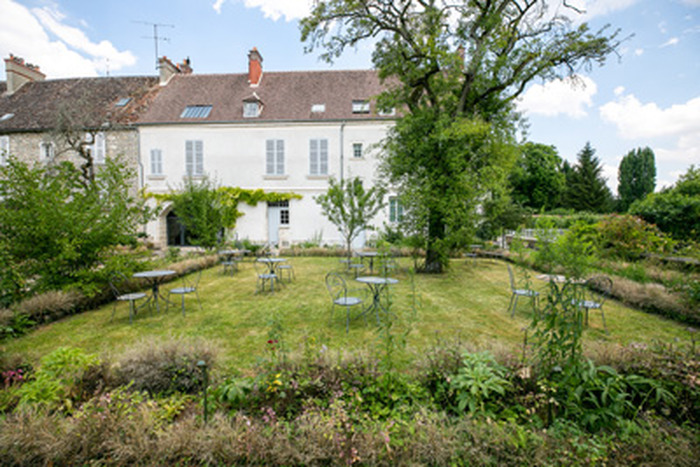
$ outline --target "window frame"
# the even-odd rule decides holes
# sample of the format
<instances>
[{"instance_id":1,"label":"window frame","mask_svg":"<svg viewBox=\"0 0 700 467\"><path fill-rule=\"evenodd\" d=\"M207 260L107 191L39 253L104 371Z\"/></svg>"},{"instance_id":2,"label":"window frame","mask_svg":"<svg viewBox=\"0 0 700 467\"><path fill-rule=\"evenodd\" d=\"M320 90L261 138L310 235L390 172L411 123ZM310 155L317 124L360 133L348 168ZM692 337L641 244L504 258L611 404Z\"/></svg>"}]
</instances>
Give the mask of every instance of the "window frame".
<instances>
[{"instance_id":1,"label":"window frame","mask_svg":"<svg viewBox=\"0 0 700 467\"><path fill-rule=\"evenodd\" d=\"M266 139L265 144L265 175L270 176L285 176L285 145L283 139Z\"/></svg>"},{"instance_id":2,"label":"window frame","mask_svg":"<svg viewBox=\"0 0 700 467\"><path fill-rule=\"evenodd\" d=\"M199 104L197 105L187 105L180 115L180 118L185 119L204 119L209 117L211 113L213 106L211 105L203 105Z\"/></svg>"},{"instance_id":3,"label":"window frame","mask_svg":"<svg viewBox=\"0 0 700 467\"><path fill-rule=\"evenodd\" d=\"M39 144L39 162L46 162L55 159L55 144L51 141L41 141ZM44 149L48 147L48 152Z\"/></svg>"},{"instance_id":4,"label":"window frame","mask_svg":"<svg viewBox=\"0 0 700 467\"><path fill-rule=\"evenodd\" d=\"M95 133L88 133L86 136L92 139L92 143L87 146L87 150L92 158L94 164L104 164L106 159L106 136L105 132L100 131Z\"/></svg>"},{"instance_id":5,"label":"window frame","mask_svg":"<svg viewBox=\"0 0 700 467\"><path fill-rule=\"evenodd\" d=\"M352 99L352 114L369 114L371 109L369 100L363 99Z\"/></svg>"},{"instance_id":6,"label":"window frame","mask_svg":"<svg viewBox=\"0 0 700 467\"><path fill-rule=\"evenodd\" d=\"M328 139L324 138L313 138L309 140L309 175L314 176L324 176L328 175L329 169L329 149Z\"/></svg>"},{"instance_id":7,"label":"window frame","mask_svg":"<svg viewBox=\"0 0 700 467\"><path fill-rule=\"evenodd\" d=\"M353 143L352 144L352 151L353 159L363 159L364 157L364 147L363 143L359 142L355 142Z\"/></svg>"},{"instance_id":8,"label":"window frame","mask_svg":"<svg viewBox=\"0 0 700 467\"><path fill-rule=\"evenodd\" d=\"M260 116L261 110L261 106L259 101L244 101L243 106L243 118L256 118ZM255 112L251 112L252 109Z\"/></svg>"},{"instance_id":9,"label":"window frame","mask_svg":"<svg viewBox=\"0 0 700 467\"><path fill-rule=\"evenodd\" d=\"M203 140L185 140L185 173L187 177L200 177L204 176L204 161Z\"/></svg>"},{"instance_id":10,"label":"window frame","mask_svg":"<svg viewBox=\"0 0 700 467\"><path fill-rule=\"evenodd\" d=\"M163 165L162 150L158 148L152 148L150 151L150 175L156 177L164 175L163 170ZM153 157L157 155L157 158Z\"/></svg>"},{"instance_id":11,"label":"window frame","mask_svg":"<svg viewBox=\"0 0 700 467\"><path fill-rule=\"evenodd\" d=\"M404 209L397 196L390 196L388 206L389 204L389 222L393 224L401 223L403 221L404 213L403 214Z\"/></svg>"}]
</instances>

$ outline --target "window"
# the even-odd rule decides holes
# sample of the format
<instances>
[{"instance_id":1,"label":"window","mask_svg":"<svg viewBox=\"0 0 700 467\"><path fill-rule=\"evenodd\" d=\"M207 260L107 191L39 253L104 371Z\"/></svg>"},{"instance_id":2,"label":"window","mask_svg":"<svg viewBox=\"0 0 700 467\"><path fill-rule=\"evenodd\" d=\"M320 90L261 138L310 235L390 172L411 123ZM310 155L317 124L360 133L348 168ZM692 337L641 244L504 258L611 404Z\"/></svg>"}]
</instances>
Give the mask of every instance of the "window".
<instances>
[{"instance_id":1,"label":"window","mask_svg":"<svg viewBox=\"0 0 700 467\"><path fill-rule=\"evenodd\" d=\"M271 139L266 141L266 175L284 175L285 171L284 164L284 140L277 140Z\"/></svg>"},{"instance_id":2,"label":"window","mask_svg":"<svg viewBox=\"0 0 700 467\"><path fill-rule=\"evenodd\" d=\"M370 111L370 105L369 101L365 100L353 100L352 103L352 113L369 113Z\"/></svg>"},{"instance_id":3,"label":"window","mask_svg":"<svg viewBox=\"0 0 700 467\"><path fill-rule=\"evenodd\" d=\"M100 132L101 133L89 134L86 136L86 140L93 142L87 148L88 153L92 156L94 163L100 164L105 162L106 148L106 139L104 133Z\"/></svg>"},{"instance_id":4,"label":"window","mask_svg":"<svg viewBox=\"0 0 700 467\"><path fill-rule=\"evenodd\" d=\"M396 113L395 108L391 107L393 108L385 109L383 109L379 110L378 114L381 116L394 116Z\"/></svg>"},{"instance_id":5,"label":"window","mask_svg":"<svg viewBox=\"0 0 700 467\"><path fill-rule=\"evenodd\" d=\"M279 208L279 215L280 225L288 226L290 223L289 200L283 200L285 201L268 202L268 208Z\"/></svg>"},{"instance_id":6,"label":"window","mask_svg":"<svg viewBox=\"0 0 700 467\"><path fill-rule=\"evenodd\" d=\"M393 223L401 222L403 218L403 207L399 202L398 198L394 197L389 197L389 221Z\"/></svg>"},{"instance_id":7,"label":"window","mask_svg":"<svg viewBox=\"0 0 700 467\"><path fill-rule=\"evenodd\" d=\"M52 142L41 142L39 148L39 161L49 161L53 159L55 155L55 150L54 146Z\"/></svg>"},{"instance_id":8,"label":"window","mask_svg":"<svg viewBox=\"0 0 700 467\"><path fill-rule=\"evenodd\" d=\"M310 139L310 167L309 171L310 175L328 175L328 139Z\"/></svg>"},{"instance_id":9,"label":"window","mask_svg":"<svg viewBox=\"0 0 700 467\"><path fill-rule=\"evenodd\" d=\"M260 103L256 101L249 101L244 103L243 118L254 118L260 116Z\"/></svg>"},{"instance_id":10,"label":"window","mask_svg":"<svg viewBox=\"0 0 700 467\"><path fill-rule=\"evenodd\" d=\"M210 114L212 107L211 105L192 105L185 108L179 118L207 118Z\"/></svg>"},{"instance_id":11,"label":"window","mask_svg":"<svg viewBox=\"0 0 700 467\"><path fill-rule=\"evenodd\" d=\"M201 176L204 174L203 165L203 142L200 140L188 140L186 143L186 175L191 177L194 176Z\"/></svg>"},{"instance_id":12,"label":"window","mask_svg":"<svg viewBox=\"0 0 700 467\"><path fill-rule=\"evenodd\" d=\"M127 97L123 98L122 98L117 102L115 103L115 107L123 107L127 105L131 100L131 98Z\"/></svg>"},{"instance_id":13,"label":"window","mask_svg":"<svg viewBox=\"0 0 700 467\"><path fill-rule=\"evenodd\" d=\"M326 108L325 104L313 104L311 108L311 112L314 113L321 113L325 112Z\"/></svg>"},{"instance_id":14,"label":"window","mask_svg":"<svg viewBox=\"0 0 700 467\"><path fill-rule=\"evenodd\" d=\"M162 155L162 151L159 149L152 149L150 153L150 157L151 175L159 176L163 174Z\"/></svg>"},{"instance_id":15,"label":"window","mask_svg":"<svg viewBox=\"0 0 700 467\"><path fill-rule=\"evenodd\" d=\"M285 208L280 210L280 225L289 225L290 223L289 209Z\"/></svg>"},{"instance_id":16,"label":"window","mask_svg":"<svg viewBox=\"0 0 700 467\"><path fill-rule=\"evenodd\" d=\"M0 165L5 165L7 162L7 158L9 154L10 150L10 145L9 136L0 136Z\"/></svg>"},{"instance_id":17,"label":"window","mask_svg":"<svg viewBox=\"0 0 700 467\"><path fill-rule=\"evenodd\" d=\"M363 156L363 144L361 143L353 143L353 157L356 158L362 158Z\"/></svg>"}]
</instances>

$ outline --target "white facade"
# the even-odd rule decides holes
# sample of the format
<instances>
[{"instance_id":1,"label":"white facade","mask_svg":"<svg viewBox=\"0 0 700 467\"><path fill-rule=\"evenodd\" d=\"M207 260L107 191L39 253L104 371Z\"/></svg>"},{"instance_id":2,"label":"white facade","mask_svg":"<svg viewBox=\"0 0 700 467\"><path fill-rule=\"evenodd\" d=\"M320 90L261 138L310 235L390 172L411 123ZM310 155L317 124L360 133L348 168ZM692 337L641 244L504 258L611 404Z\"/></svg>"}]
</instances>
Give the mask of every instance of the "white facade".
<instances>
[{"instance_id":1,"label":"white facade","mask_svg":"<svg viewBox=\"0 0 700 467\"><path fill-rule=\"evenodd\" d=\"M276 122L156 124L140 125L140 160L144 185L151 193L165 193L183 186L188 170L196 176L199 169L219 185L252 189L262 189L268 192L292 192L302 196L302 200L290 199L288 217L284 215L280 224L279 209L261 202L255 208L242 203L238 207L244 213L231 236L240 240L246 239L258 243L265 243L277 239L281 247L320 238L322 244L342 244L342 238L335 227L324 217L314 197L326 191L329 177L360 177L368 187L374 184L377 175L379 145L393 122L385 120L364 120L360 121ZM148 224L147 233L157 246L167 245L165 223L166 208L157 220ZM373 220L376 226L381 227L388 219L388 207ZM268 140L273 140L272 147L284 149L273 154L268 151ZM201 148L201 156L194 151L194 147ZM323 156L318 150L324 147ZM279 157L283 151L283 160Z\"/></svg>"}]
</instances>

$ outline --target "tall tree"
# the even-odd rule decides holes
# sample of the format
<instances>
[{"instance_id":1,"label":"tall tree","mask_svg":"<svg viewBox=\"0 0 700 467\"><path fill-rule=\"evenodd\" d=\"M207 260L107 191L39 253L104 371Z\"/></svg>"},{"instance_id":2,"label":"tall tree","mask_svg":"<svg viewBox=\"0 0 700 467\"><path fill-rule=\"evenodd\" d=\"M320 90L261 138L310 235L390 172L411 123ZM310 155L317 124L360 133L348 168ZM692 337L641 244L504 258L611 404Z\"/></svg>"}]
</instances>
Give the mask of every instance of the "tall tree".
<instances>
[{"instance_id":1,"label":"tall tree","mask_svg":"<svg viewBox=\"0 0 700 467\"><path fill-rule=\"evenodd\" d=\"M595 155L595 151L591 146L589 141L579 153L577 163L573 168L567 181L566 202L566 206L578 211L600 212L608 212L612 207L612 195L602 175L602 166L599 159Z\"/></svg>"},{"instance_id":2,"label":"tall tree","mask_svg":"<svg viewBox=\"0 0 700 467\"><path fill-rule=\"evenodd\" d=\"M371 221L383 207L384 189L380 186L375 186L365 190L361 178L356 177L337 181L333 178L329 179L329 186L327 192L315 198L316 202L321 206L323 213L338 229L345 241L348 258L351 254L351 248L352 242L359 234L363 230L368 228Z\"/></svg>"},{"instance_id":3,"label":"tall tree","mask_svg":"<svg viewBox=\"0 0 700 467\"><path fill-rule=\"evenodd\" d=\"M656 172L654 152L648 147L633 150L623 157L620 163L618 173L618 180L619 210L625 212L634 201L643 199L647 195L653 192L656 184Z\"/></svg>"},{"instance_id":4,"label":"tall tree","mask_svg":"<svg viewBox=\"0 0 700 467\"><path fill-rule=\"evenodd\" d=\"M516 202L528 207L548 210L559 206L565 186L565 176L562 170L562 160L559 156L555 147L528 142L522 146L522 151L509 178L513 191L512 195Z\"/></svg>"},{"instance_id":5,"label":"tall tree","mask_svg":"<svg viewBox=\"0 0 700 467\"><path fill-rule=\"evenodd\" d=\"M379 108L401 108L403 115L387 142L384 168L387 177L412 204L406 211L415 221L413 230L424 235L426 254L425 272L441 272L447 263L449 248L475 230L478 200L494 187L503 184L513 152L515 114L513 102L534 78L550 79L573 74L582 66L601 64L618 45L617 32L604 30L592 33L586 24L575 27L564 17L547 13L550 0L398 0L320 0L315 2L311 15L301 21L302 39L307 42L307 51L324 48L322 57L330 61L367 38L376 40L372 63L391 88L378 99Z\"/></svg>"}]
</instances>

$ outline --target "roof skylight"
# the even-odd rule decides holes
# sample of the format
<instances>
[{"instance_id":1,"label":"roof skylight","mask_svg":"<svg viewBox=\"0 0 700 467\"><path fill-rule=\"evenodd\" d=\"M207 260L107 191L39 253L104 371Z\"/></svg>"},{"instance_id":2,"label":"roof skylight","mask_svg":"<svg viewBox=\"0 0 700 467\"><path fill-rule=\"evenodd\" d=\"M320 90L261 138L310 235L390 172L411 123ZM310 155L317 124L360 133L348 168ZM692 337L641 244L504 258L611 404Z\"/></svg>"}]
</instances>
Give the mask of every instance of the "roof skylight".
<instances>
[{"instance_id":1,"label":"roof skylight","mask_svg":"<svg viewBox=\"0 0 700 467\"><path fill-rule=\"evenodd\" d=\"M185 108L179 118L207 118L210 114L212 107L211 105L192 105Z\"/></svg>"}]
</instances>

